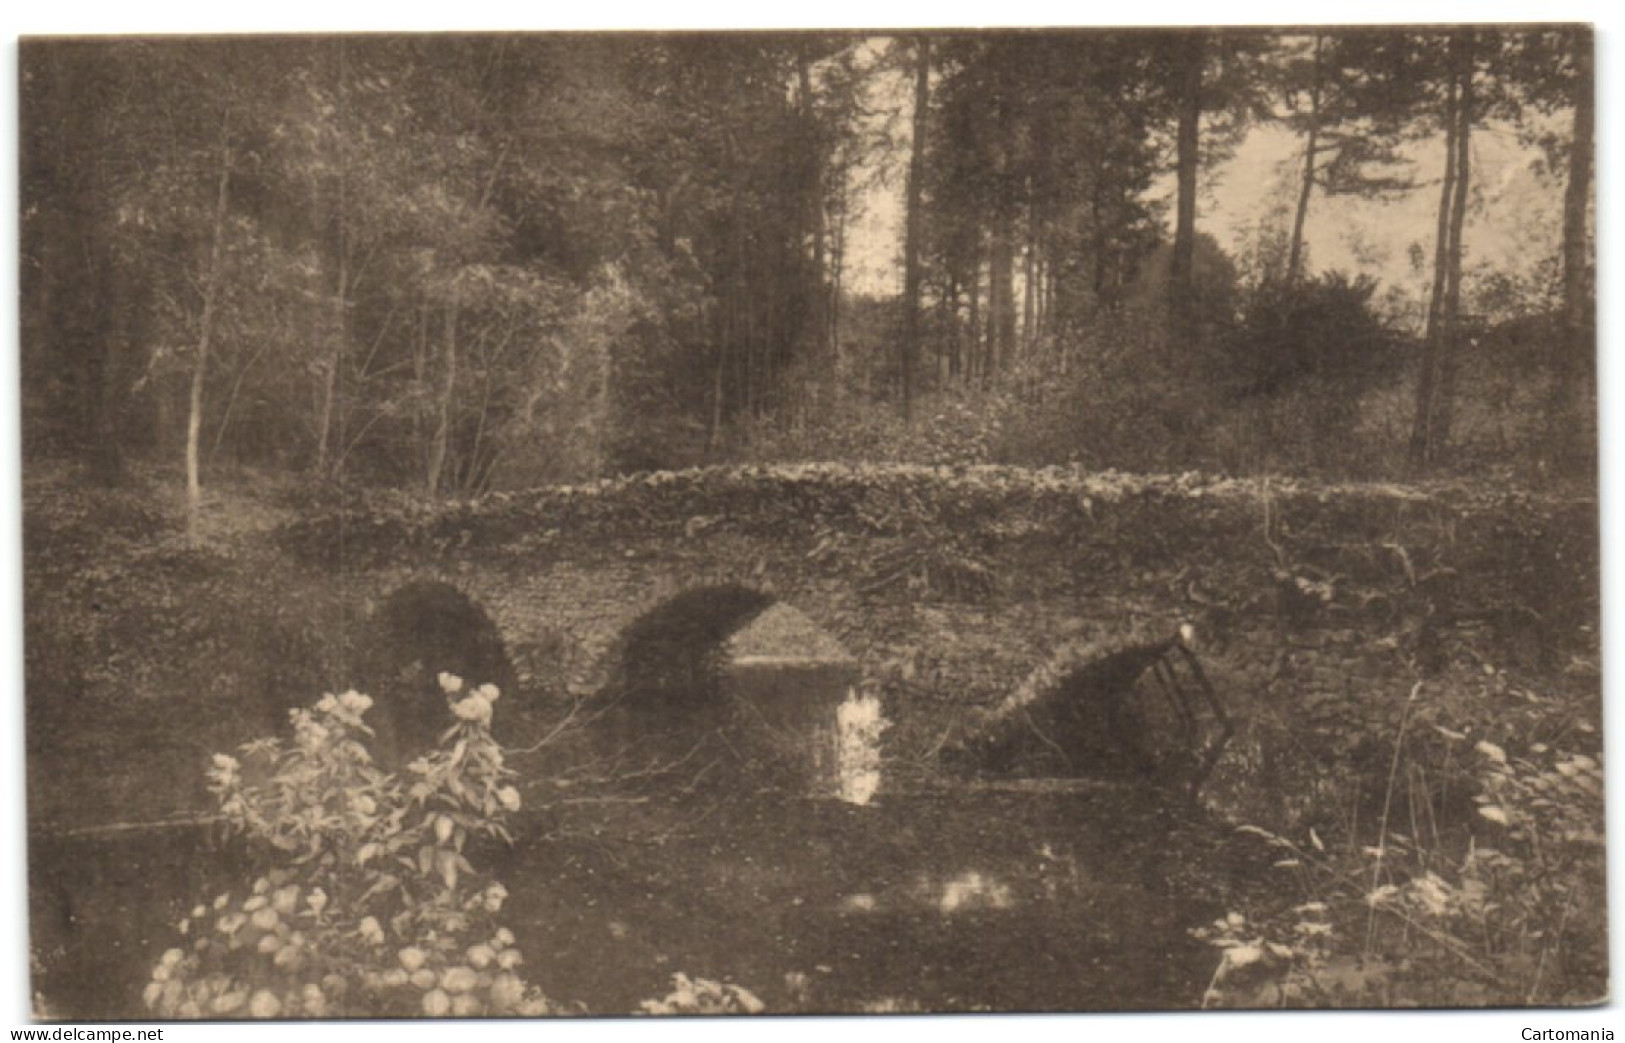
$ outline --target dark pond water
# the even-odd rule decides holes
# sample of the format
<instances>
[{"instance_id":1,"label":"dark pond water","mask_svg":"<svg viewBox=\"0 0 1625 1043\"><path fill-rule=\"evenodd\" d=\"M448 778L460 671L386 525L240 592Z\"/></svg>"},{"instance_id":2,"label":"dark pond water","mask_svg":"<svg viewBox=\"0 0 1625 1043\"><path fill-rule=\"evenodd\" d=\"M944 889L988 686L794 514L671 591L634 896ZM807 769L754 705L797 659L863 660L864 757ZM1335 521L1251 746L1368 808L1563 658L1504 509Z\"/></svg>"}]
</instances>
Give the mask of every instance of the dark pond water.
<instances>
[{"instance_id":1,"label":"dark pond water","mask_svg":"<svg viewBox=\"0 0 1625 1043\"><path fill-rule=\"evenodd\" d=\"M668 991L672 973L733 981L754 991L774 1011L1069 1011L1188 1008L1198 1005L1215 956L1187 933L1220 913L1232 891L1258 872L1256 849L1206 817L1152 792L1094 783L1055 791L970 788L882 796L869 806L760 794L553 809L545 818L520 824L518 845L484 858L513 892L506 917L526 953L528 975L555 999L595 1014L623 1014ZM31 930L38 967L35 985L53 1016L78 1020L143 1017L138 995L155 958L172 943L175 920L230 867L205 829L71 839L36 837L31 846Z\"/></svg>"},{"instance_id":2,"label":"dark pond water","mask_svg":"<svg viewBox=\"0 0 1625 1043\"><path fill-rule=\"evenodd\" d=\"M221 850L217 827L192 826L74 837L29 836L29 909L35 995L43 999L46 1015L66 1019L144 1019L139 993L160 953L176 943L175 925L196 900L216 892L211 885L227 878L228 861Z\"/></svg>"}]
</instances>

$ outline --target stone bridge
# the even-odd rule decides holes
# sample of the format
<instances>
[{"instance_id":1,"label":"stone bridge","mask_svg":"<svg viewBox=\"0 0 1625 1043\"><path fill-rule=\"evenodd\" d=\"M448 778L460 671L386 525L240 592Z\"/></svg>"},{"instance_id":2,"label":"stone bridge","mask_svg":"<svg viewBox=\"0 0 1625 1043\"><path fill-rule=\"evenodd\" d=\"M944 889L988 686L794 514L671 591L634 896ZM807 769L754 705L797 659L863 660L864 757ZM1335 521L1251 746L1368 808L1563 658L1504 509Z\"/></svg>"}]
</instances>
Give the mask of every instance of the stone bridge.
<instances>
[{"instance_id":1,"label":"stone bridge","mask_svg":"<svg viewBox=\"0 0 1625 1043\"><path fill-rule=\"evenodd\" d=\"M1064 469L800 466L659 473L430 508L394 503L360 505L297 524L280 537L296 557L339 583L349 619L366 618L350 653L365 663L389 646L512 685L532 705L561 704L599 692L637 664L640 622L689 620L685 637L667 639L660 652L716 644L766 604L786 603L845 649L895 725L889 747L901 764L915 764L979 727L1016 693L1065 674L1065 666L1191 625L1207 673L1245 719L1240 750L1256 744L1260 718L1284 719L1321 696L1403 694L1415 680L1463 669L1551 672L1575 642L1595 641L1597 554L1595 505L1462 489L1096 474Z\"/></svg>"},{"instance_id":2,"label":"stone bridge","mask_svg":"<svg viewBox=\"0 0 1625 1043\"><path fill-rule=\"evenodd\" d=\"M1179 678L1148 660L1185 624L1205 675L1228 704L1238 730L1201 791L1209 809L1284 832L1307 807L1348 807L1360 778L1385 776L1393 726L1418 681L1514 710L1546 685L1596 686L1596 505L1445 487L1336 486L1089 474L1065 470L789 467L657 474L430 508L398 499L363 502L239 540L225 553L151 548L148 525L131 525L130 545L148 549L138 597L67 566L32 578L30 915L40 991L71 1016L129 1019L177 916L233 858L209 824L200 768L209 753L262 734L324 684L368 687L386 756L444 727L436 671L503 686L499 713L530 817L497 868L515 887L513 927L548 989L603 1011L628 1010L681 969L765 985L776 1010L799 1002L772 984L815 968L844 1003L882 999L899 981L945 1009L1086 1009L1189 1006L1212 975L1213 954L1190 935L1237 886L1260 886L1271 851L1240 846L1167 789L1118 784L1179 720L1157 714L1156 684ZM881 797L865 809L760 787L629 795L603 740L693 738L744 702L760 712L768 735L816 737L849 687L885 714ZM813 741L794 751L744 745L738 766L822 776ZM634 695L528 760L518 753L565 721L592 717L619 693ZM1350 771L1350 736L1381 735L1377 770ZM153 709L162 697L185 706L184 724ZM1040 776L964 784L965 765L979 774ZM695 676L720 698L692 700ZM802 672L782 685L785 659Z\"/></svg>"}]
</instances>

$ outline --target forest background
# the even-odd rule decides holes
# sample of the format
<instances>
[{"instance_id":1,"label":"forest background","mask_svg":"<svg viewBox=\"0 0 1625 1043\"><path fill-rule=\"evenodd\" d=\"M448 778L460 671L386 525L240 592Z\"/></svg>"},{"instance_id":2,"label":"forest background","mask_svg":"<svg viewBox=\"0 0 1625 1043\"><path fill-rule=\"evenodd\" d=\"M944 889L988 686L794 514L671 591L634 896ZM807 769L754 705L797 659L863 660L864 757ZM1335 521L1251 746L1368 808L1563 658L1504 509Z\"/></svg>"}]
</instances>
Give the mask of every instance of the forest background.
<instances>
[{"instance_id":1,"label":"forest background","mask_svg":"<svg viewBox=\"0 0 1625 1043\"><path fill-rule=\"evenodd\" d=\"M714 463L821 459L1424 478L1442 474L1590 485L1594 471L1591 37L1585 31L1486 28L1452 31L1238 31L860 35L323 37L86 41L24 46L22 67L23 453L84 462L93 481L117 482L130 460L184 463L188 507L198 510L205 474L246 467L299 477L318 496L330 485L383 487L435 498ZM1272 186L1249 224L1210 231L1203 219L1228 178ZM891 255L862 222L894 201L901 185L903 225Z\"/></svg>"}]
</instances>

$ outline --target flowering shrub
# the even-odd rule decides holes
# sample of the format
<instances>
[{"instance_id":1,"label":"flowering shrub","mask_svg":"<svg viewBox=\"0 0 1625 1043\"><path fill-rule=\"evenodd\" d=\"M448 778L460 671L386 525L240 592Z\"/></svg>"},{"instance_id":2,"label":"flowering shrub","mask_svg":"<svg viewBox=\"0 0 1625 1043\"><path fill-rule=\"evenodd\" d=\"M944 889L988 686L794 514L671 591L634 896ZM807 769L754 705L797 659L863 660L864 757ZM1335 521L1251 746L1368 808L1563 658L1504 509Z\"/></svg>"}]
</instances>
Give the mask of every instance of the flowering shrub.
<instances>
[{"instance_id":1,"label":"flowering shrub","mask_svg":"<svg viewBox=\"0 0 1625 1043\"><path fill-rule=\"evenodd\" d=\"M503 822L521 803L489 728L499 690L488 684L466 693L459 677L439 676L455 721L435 750L411 763L401 778L375 768L365 741L373 733L363 720L372 699L355 691L325 696L312 708L292 711L293 742L265 739L243 746L244 759L215 755L209 784L227 821L247 835L262 867L243 891L228 891L195 908L178 926L185 942L163 954L142 997L155 1015L172 1018L537 1015L553 1009L541 993L518 976L523 957L511 932L496 921L508 891L478 872L464 854L470 836L510 839Z\"/></svg>"}]
</instances>

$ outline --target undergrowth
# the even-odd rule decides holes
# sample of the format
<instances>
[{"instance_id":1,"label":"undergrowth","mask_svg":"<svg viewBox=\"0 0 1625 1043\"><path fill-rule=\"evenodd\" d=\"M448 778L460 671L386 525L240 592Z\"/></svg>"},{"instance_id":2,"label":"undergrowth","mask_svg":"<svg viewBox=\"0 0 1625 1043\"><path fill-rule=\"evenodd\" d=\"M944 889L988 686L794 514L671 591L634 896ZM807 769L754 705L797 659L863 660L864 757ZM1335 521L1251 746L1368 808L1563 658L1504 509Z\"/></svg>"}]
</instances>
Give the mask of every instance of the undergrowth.
<instances>
[{"instance_id":1,"label":"undergrowth","mask_svg":"<svg viewBox=\"0 0 1625 1043\"><path fill-rule=\"evenodd\" d=\"M1602 754L1572 748L1593 731L1544 722L1568 741L1566 746L1525 739L1516 749L1425 718L1426 693L1416 685L1391 738L1380 812L1373 825L1328 838L1309 826L1300 837L1244 825L1275 852L1276 897L1245 903L1195 933L1223 952L1202 1002L1205 1007L1406 1007L1589 1004L1607 999L1606 894ZM1546 718L1567 713L1554 701L1537 703ZM1454 804L1442 798L1450 786L1471 796ZM1413 728L1428 735L1425 743L1407 742ZM1411 785L1418 778L1434 780L1432 787Z\"/></svg>"}]
</instances>

